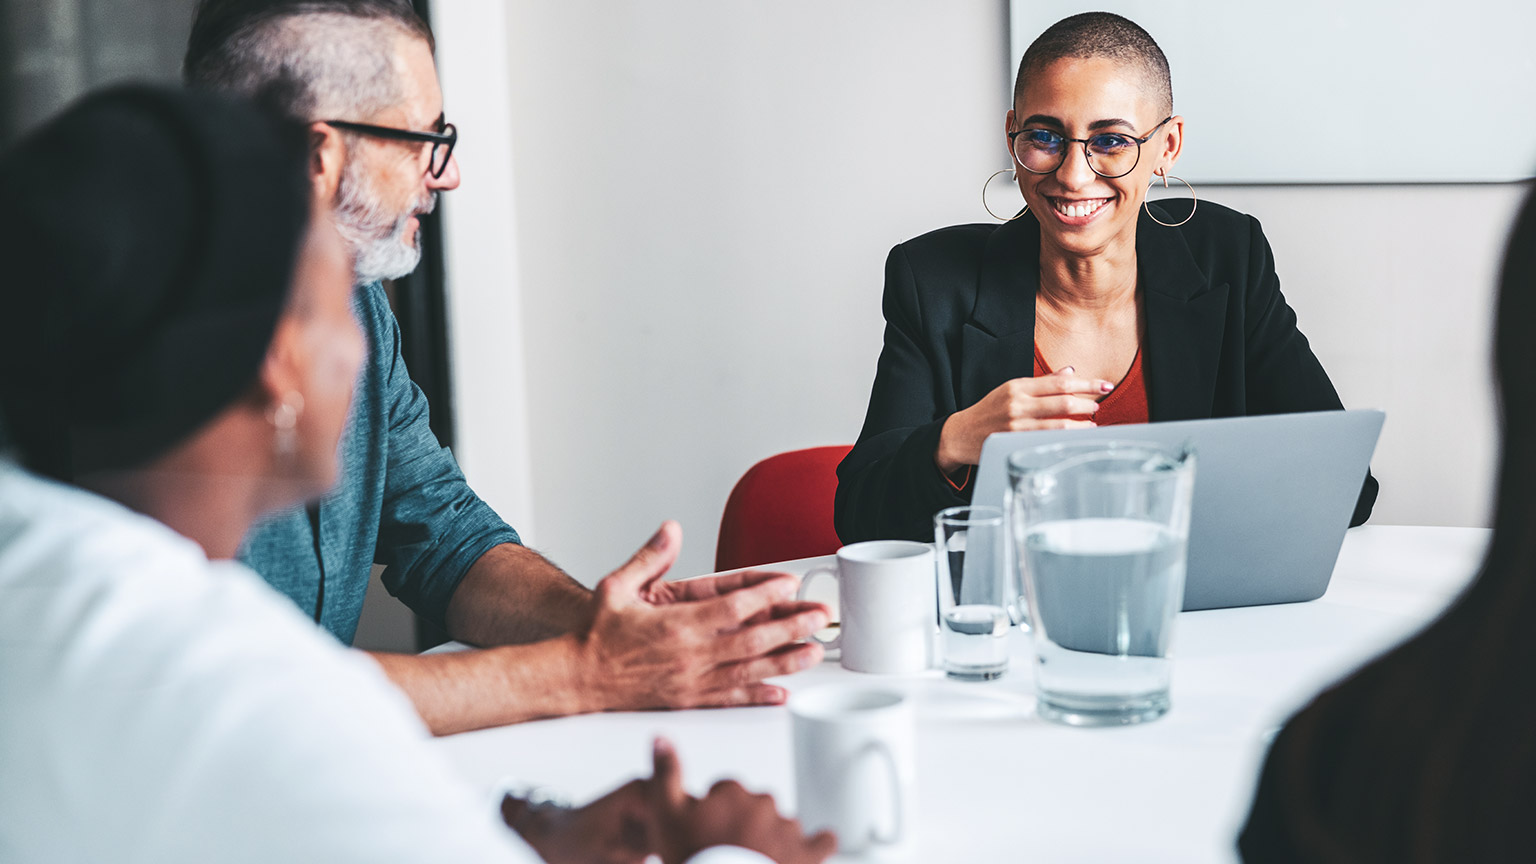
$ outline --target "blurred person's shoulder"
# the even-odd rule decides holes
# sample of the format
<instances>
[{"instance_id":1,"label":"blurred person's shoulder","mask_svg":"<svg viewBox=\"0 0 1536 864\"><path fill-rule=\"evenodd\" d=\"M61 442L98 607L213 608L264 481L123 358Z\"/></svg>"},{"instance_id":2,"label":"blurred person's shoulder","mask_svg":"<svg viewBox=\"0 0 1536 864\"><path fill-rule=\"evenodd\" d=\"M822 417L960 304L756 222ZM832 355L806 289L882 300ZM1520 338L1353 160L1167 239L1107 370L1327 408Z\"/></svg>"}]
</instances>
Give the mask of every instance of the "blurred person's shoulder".
<instances>
[{"instance_id":1,"label":"blurred person's shoulder","mask_svg":"<svg viewBox=\"0 0 1536 864\"><path fill-rule=\"evenodd\" d=\"M0 461L0 587L30 580L56 586L66 574L96 579L108 576L112 571L132 566L140 555L153 554L162 565L207 563L199 547L158 522L93 493L33 474L13 464Z\"/></svg>"},{"instance_id":2,"label":"blurred person's shoulder","mask_svg":"<svg viewBox=\"0 0 1536 864\"><path fill-rule=\"evenodd\" d=\"M270 590L251 570L234 562L210 562L200 546L161 523L96 494L6 465L0 467L0 629L17 645L51 646L47 653L0 658L0 675L43 676L57 695L107 679L129 688L129 682L158 686L181 675L199 675L199 667L186 659L199 650L225 657L282 654L301 657L331 650L296 609Z\"/></svg>"},{"instance_id":3,"label":"blurred person's shoulder","mask_svg":"<svg viewBox=\"0 0 1536 864\"><path fill-rule=\"evenodd\" d=\"M15 694L0 712L0 758L10 782L0 784L0 813L24 807L35 818L0 824L0 845L22 863L63 860L256 861L317 860L356 862L396 860L471 860L528 860L512 837L424 744L430 736L406 698L363 653L348 651L241 563L208 560L200 546L153 520L90 493L0 466L0 694Z\"/></svg>"}]
</instances>

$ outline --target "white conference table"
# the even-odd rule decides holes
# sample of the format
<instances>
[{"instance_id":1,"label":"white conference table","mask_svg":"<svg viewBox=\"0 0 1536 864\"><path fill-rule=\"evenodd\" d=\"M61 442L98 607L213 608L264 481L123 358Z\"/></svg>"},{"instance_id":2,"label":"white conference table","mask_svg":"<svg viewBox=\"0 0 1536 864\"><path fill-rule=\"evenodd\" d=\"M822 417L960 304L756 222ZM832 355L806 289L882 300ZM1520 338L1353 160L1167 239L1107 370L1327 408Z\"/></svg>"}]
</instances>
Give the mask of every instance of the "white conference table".
<instances>
[{"instance_id":1,"label":"white conference table","mask_svg":"<svg viewBox=\"0 0 1536 864\"><path fill-rule=\"evenodd\" d=\"M822 684L889 687L912 694L918 707L916 861L1145 862L1230 862L1267 743L1284 719L1319 689L1430 621L1472 578L1490 533L1483 529L1368 526L1349 531L1326 596L1310 603L1181 613L1176 622L1171 712L1155 722L1124 728L1080 729L1050 724L1035 717L1028 635L1016 632L1010 673L992 683L947 681L938 671L914 677L882 677L848 672L832 661L777 682L792 690ZM795 808L789 717L783 706L735 709L590 715L536 722L442 738L435 743L469 781L488 789L503 775L555 787L580 802L649 771L650 739L662 733L678 744L689 789L700 794L716 779L734 777L750 788L772 792L787 813ZM767 566L802 574L831 556Z\"/></svg>"}]
</instances>

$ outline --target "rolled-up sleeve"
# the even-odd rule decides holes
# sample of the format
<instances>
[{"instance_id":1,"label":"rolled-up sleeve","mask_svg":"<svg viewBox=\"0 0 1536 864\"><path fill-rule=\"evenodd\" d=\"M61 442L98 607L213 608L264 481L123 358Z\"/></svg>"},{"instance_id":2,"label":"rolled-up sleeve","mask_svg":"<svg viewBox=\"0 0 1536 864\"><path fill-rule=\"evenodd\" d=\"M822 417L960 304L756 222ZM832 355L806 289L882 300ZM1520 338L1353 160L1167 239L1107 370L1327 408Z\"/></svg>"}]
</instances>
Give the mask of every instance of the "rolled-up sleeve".
<instances>
[{"instance_id":1,"label":"rolled-up sleeve","mask_svg":"<svg viewBox=\"0 0 1536 864\"><path fill-rule=\"evenodd\" d=\"M400 336L397 322L386 311L379 331L387 335L380 347L385 355L375 360L384 367L384 394L388 425L388 449L375 562L386 567L382 579L388 591L425 618L443 624L450 599L470 567L491 547L505 543L521 543L518 534L472 491L450 450L440 446L429 425L429 404L423 393L409 377L399 347ZM382 293L380 286L368 289Z\"/></svg>"}]
</instances>

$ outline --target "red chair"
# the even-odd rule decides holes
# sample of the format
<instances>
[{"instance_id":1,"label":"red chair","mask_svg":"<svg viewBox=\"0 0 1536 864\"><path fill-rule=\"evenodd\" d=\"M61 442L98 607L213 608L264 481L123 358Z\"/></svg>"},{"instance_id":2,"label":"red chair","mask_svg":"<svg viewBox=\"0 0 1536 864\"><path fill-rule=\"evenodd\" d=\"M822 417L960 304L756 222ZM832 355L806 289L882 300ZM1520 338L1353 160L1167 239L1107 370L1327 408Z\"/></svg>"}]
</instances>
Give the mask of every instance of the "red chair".
<instances>
[{"instance_id":1,"label":"red chair","mask_svg":"<svg viewBox=\"0 0 1536 864\"><path fill-rule=\"evenodd\" d=\"M837 480L835 468L851 449L851 444L803 449L777 454L755 464L740 478L727 499L721 523L714 568L720 571L834 553L842 545L834 529L833 504Z\"/></svg>"}]
</instances>

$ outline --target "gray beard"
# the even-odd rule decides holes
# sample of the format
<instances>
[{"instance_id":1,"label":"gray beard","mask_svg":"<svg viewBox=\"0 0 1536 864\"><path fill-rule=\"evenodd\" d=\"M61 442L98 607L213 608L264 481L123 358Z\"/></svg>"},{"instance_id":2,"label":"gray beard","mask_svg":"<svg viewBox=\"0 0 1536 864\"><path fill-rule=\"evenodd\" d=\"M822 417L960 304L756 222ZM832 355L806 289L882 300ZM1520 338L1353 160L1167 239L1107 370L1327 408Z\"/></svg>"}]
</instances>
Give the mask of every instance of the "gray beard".
<instances>
[{"instance_id":1,"label":"gray beard","mask_svg":"<svg viewBox=\"0 0 1536 864\"><path fill-rule=\"evenodd\" d=\"M392 214L385 209L355 162L350 159L344 169L339 187L335 218L338 231L354 257L354 281L359 285L403 277L415 269L421 258L420 238L408 236L410 217L418 212L431 212L435 207L437 195L432 191L403 214Z\"/></svg>"}]
</instances>

